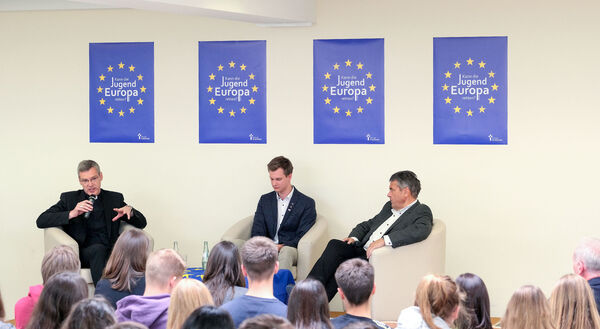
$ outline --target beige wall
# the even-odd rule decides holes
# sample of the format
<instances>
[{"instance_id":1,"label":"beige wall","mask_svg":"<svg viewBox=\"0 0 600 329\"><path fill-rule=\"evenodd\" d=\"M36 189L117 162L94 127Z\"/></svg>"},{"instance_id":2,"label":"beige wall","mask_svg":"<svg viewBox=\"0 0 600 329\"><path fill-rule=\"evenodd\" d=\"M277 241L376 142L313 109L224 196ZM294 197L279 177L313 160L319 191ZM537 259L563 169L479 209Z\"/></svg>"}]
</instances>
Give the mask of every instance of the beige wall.
<instances>
[{"instance_id":1,"label":"beige wall","mask_svg":"<svg viewBox=\"0 0 600 329\"><path fill-rule=\"evenodd\" d=\"M419 200L431 206L435 216L447 222L447 271L452 277L469 270L482 276L490 289L493 316L501 315L512 292L524 283L538 284L548 294L557 278L571 270L570 253L580 236L597 234L600 227L597 187L600 183L596 128L600 121L598 94L600 88L599 1L493 1L373 1L319 0L316 26L303 28L265 28L238 22L130 10L0 13L0 183L1 261L0 287L11 319L13 303L27 292L27 287L40 282L39 265L43 254L42 233L34 224L39 213L58 200L59 192L78 188L75 166L84 157L98 160L104 172L103 188L123 191L127 201L145 213L157 248L170 247L175 239L192 264L200 264L203 239L215 243L228 225L253 212L259 195L270 190L265 165L270 158L283 153L291 158L295 164L294 182L298 188L316 199L318 211L329 219L330 233L342 238L358 221L374 215L386 200L387 178L399 169L411 169L419 174L424 188ZM432 145L432 36L484 36L489 35L509 36L509 146L454 146ZM352 37L385 37L386 62L386 145L312 145L312 39ZM197 40L267 39L268 72L268 145L198 145ZM88 144L88 42L155 41L156 144Z\"/></svg>"}]
</instances>

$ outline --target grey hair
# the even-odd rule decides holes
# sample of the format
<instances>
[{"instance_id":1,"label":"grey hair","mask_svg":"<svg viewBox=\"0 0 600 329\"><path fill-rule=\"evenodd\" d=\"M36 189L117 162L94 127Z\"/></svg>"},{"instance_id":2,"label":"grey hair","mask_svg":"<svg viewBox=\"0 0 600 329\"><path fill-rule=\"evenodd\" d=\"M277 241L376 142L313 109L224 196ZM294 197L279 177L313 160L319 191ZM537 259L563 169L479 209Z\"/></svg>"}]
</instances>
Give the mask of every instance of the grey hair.
<instances>
[{"instance_id":1,"label":"grey hair","mask_svg":"<svg viewBox=\"0 0 600 329\"><path fill-rule=\"evenodd\" d=\"M101 172L100 168L98 164L98 163L92 160L83 160L78 164L77 171L78 174L82 172L84 172L90 170L91 168L95 168L99 175Z\"/></svg>"},{"instance_id":2,"label":"grey hair","mask_svg":"<svg viewBox=\"0 0 600 329\"><path fill-rule=\"evenodd\" d=\"M420 182L417 177L415 173L411 171L406 170L404 171L400 171L395 173L391 176L389 180L390 182L394 181L397 183L398 187L403 188L408 187L413 197L417 198L420 192L421 188Z\"/></svg>"},{"instance_id":3,"label":"grey hair","mask_svg":"<svg viewBox=\"0 0 600 329\"><path fill-rule=\"evenodd\" d=\"M600 272L600 239L590 237L586 237L581 240L579 244L576 248L574 254L574 259L583 261L584 264L587 271L594 272Z\"/></svg>"}]
</instances>

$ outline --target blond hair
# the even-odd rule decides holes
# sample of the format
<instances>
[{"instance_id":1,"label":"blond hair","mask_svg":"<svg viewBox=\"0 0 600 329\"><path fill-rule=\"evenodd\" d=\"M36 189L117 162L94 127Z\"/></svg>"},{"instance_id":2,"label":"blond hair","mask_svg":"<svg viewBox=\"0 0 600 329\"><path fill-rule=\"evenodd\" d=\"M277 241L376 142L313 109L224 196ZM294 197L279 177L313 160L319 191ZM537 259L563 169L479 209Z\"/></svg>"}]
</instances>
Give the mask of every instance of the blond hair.
<instances>
[{"instance_id":1,"label":"blond hair","mask_svg":"<svg viewBox=\"0 0 600 329\"><path fill-rule=\"evenodd\" d=\"M562 277L557 284L551 294L549 301L554 323L557 329L600 329L600 317L598 313L593 293L587 281L578 275L574 274L569 274Z\"/></svg>"},{"instance_id":2,"label":"blond hair","mask_svg":"<svg viewBox=\"0 0 600 329\"><path fill-rule=\"evenodd\" d=\"M185 271L186 264L181 257L173 249L161 249L151 253L148 257L146 264L146 271L145 275L146 279L146 285L154 285L164 287L169 284L169 280L173 277L182 277Z\"/></svg>"},{"instance_id":3,"label":"blond hair","mask_svg":"<svg viewBox=\"0 0 600 329\"><path fill-rule=\"evenodd\" d=\"M81 266L79 257L72 247L65 245L59 245L54 247L45 254L43 258L41 267L42 279L43 284L46 284L50 277L58 273L65 272L70 272L79 273Z\"/></svg>"},{"instance_id":4,"label":"blond hair","mask_svg":"<svg viewBox=\"0 0 600 329\"><path fill-rule=\"evenodd\" d=\"M555 327L552 321L549 304L542 291L537 287L530 285L525 285L516 290L512 296L507 306L501 325L502 329L554 329Z\"/></svg>"},{"instance_id":5,"label":"blond hair","mask_svg":"<svg viewBox=\"0 0 600 329\"><path fill-rule=\"evenodd\" d=\"M433 317L438 316L445 321L450 318L458 306L460 300L457 286L453 280L447 275L442 276L430 274L424 277L420 282L416 291L415 302L415 306L419 307L424 320L431 329L440 329L434 322Z\"/></svg>"},{"instance_id":6,"label":"blond hair","mask_svg":"<svg viewBox=\"0 0 600 329\"><path fill-rule=\"evenodd\" d=\"M173 290L171 295L166 329L180 329L185 321L194 310L202 306L209 305L214 305L214 303L208 288L200 281L193 279L185 278L178 283Z\"/></svg>"}]
</instances>

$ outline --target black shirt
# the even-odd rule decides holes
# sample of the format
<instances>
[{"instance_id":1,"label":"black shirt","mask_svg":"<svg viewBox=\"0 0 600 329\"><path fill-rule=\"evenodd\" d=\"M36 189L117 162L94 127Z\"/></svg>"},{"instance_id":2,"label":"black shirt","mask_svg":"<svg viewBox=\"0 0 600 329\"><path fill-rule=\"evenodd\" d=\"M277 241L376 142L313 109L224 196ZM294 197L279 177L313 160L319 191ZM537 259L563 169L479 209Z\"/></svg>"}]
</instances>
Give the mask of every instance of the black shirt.
<instances>
[{"instance_id":1,"label":"black shirt","mask_svg":"<svg viewBox=\"0 0 600 329\"><path fill-rule=\"evenodd\" d=\"M108 238L107 225L104 212L104 208L102 200L102 193L100 193L97 198L94 202L93 206L93 210L90 215L87 219L83 218L84 223L86 232L86 238L84 242L84 247L90 246L96 244L101 244L107 247L110 247L109 239Z\"/></svg>"}]
</instances>

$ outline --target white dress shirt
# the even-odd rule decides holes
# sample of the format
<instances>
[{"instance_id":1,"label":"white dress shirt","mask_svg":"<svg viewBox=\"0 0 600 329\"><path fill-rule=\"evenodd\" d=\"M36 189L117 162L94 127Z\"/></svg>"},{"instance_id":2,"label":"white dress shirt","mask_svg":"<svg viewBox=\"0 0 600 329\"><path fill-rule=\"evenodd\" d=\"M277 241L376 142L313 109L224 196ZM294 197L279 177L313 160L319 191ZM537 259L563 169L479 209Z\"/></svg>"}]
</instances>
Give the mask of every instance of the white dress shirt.
<instances>
[{"instance_id":1,"label":"white dress shirt","mask_svg":"<svg viewBox=\"0 0 600 329\"><path fill-rule=\"evenodd\" d=\"M386 231L390 228L401 215L413 205L418 201L416 200L411 203L405 207L399 210L391 209L392 215L385 221L373 232L371 236L363 248L367 250L370 245L375 241L383 237L384 239L385 245L389 246L393 245L388 235L384 235ZM353 237L357 242L358 238Z\"/></svg>"},{"instance_id":2,"label":"white dress shirt","mask_svg":"<svg viewBox=\"0 0 600 329\"><path fill-rule=\"evenodd\" d=\"M274 243L278 244L279 243L278 236L278 232L285 215L288 208L289 203L292 197L294 191L294 187L292 187L292 189L288 195L283 199L282 200L277 192L276 191L277 205L277 227L274 239Z\"/></svg>"}]
</instances>

